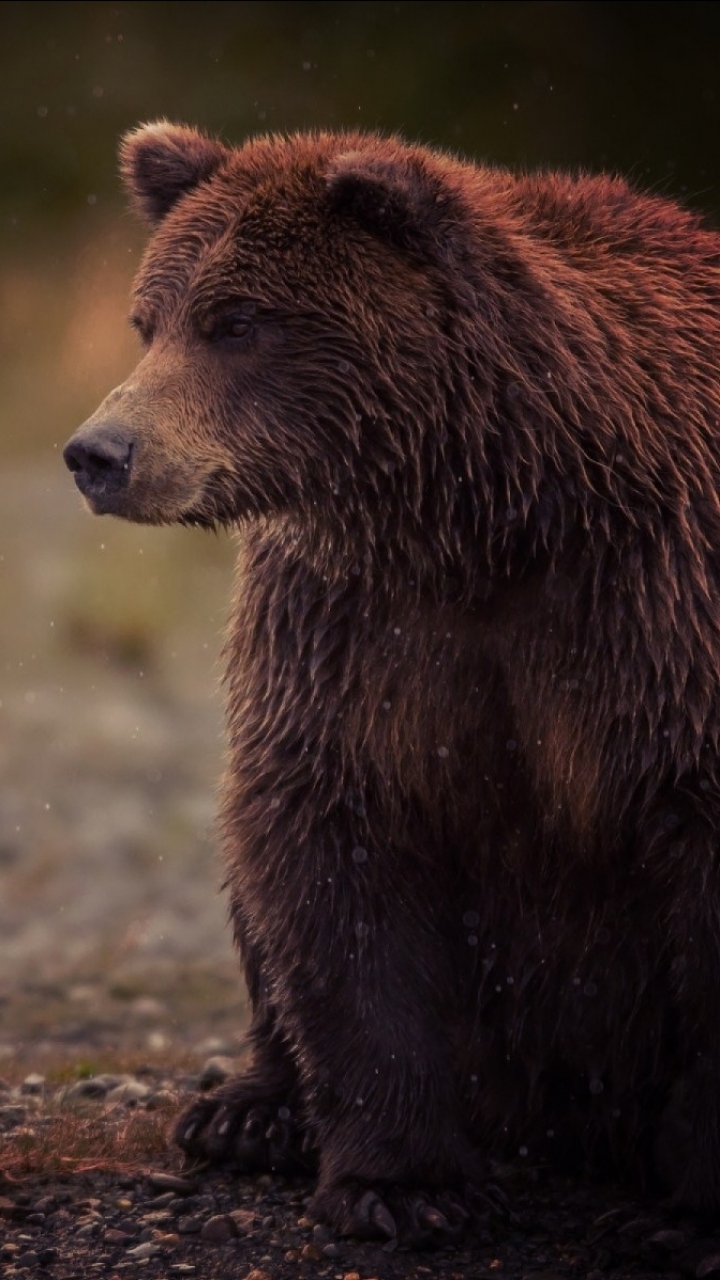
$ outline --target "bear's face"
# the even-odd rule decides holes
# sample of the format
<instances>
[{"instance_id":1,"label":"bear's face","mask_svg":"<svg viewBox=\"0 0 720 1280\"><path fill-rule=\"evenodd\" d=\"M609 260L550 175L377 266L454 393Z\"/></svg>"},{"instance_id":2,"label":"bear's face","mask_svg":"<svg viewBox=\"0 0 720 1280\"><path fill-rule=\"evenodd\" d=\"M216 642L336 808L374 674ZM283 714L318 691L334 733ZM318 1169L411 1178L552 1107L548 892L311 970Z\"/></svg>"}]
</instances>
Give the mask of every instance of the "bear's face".
<instances>
[{"instance_id":1,"label":"bear's face","mask_svg":"<svg viewBox=\"0 0 720 1280\"><path fill-rule=\"evenodd\" d=\"M125 139L121 155L125 184L155 230L136 282L131 317L146 351L129 380L112 392L66 448L66 459L92 510L143 522L216 524L281 512L304 512L322 523L368 507L368 488L385 521L394 508L421 512L423 438L440 430L438 388L446 384L452 361L445 347L440 185L411 150L399 146L395 163L385 144L380 162L374 139L346 136L259 140L233 151L188 129L161 124L142 128Z\"/></svg>"}]
</instances>

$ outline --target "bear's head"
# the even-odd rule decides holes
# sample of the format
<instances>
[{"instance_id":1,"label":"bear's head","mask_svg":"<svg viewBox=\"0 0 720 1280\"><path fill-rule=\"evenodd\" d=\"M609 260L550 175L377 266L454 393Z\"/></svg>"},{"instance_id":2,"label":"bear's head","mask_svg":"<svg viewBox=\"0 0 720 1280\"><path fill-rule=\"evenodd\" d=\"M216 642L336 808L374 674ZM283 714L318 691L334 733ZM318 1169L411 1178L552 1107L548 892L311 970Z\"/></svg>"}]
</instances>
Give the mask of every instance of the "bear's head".
<instances>
[{"instance_id":1,"label":"bear's head","mask_svg":"<svg viewBox=\"0 0 720 1280\"><path fill-rule=\"evenodd\" d=\"M464 460L454 456L448 424L454 413L454 374L466 386L469 353L457 339L458 293L462 294L463 203L452 177L458 166L426 151L372 135L326 134L260 138L234 150L191 129L162 122L132 131L121 143L121 170L130 198L154 232L135 284L131 319L145 350L138 366L66 445L65 459L92 511L150 523L218 524L279 515L312 522L322 535L341 527L371 542L425 536L433 483L455 485Z\"/></svg>"}]
</instances>

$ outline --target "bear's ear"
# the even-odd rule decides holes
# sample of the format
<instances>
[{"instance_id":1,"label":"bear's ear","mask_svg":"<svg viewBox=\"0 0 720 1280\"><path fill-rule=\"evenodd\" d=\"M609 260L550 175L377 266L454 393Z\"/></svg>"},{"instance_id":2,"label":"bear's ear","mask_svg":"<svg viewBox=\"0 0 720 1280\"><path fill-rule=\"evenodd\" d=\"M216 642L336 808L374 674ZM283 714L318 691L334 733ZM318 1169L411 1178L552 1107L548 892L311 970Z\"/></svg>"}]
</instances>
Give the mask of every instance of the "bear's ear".
<instances>
[{"instance_id":1,"label":"bear's ear","mask_svg":"<svg viewBox=\"0 0 720 1280\"><path fill-rule=\"evenodd\" d=\"M141 126L125 135L120 144L120 169L123 183L135 207L152 226L159 223L181 196L211 176L227 156L227 150L221 143L185 126L177 125L162 120Z\"/></svg>"},{"instance_id":2,"label":"bear's ear","mask_svg":"<svg viewBox=\"0 0 720 1280\"><path fill-rule=\"evenodd\" d=\"M358 151L336 155L331 161L327 176L328 190L334 208L353 217L364 229L405 249L443 253L443 233L457 223L457 213L452 207L455 203L452 193L444 190L440 178L427 170L421 159L411 155L388 158L370 152Z\"/></svg>"}]
</instances>

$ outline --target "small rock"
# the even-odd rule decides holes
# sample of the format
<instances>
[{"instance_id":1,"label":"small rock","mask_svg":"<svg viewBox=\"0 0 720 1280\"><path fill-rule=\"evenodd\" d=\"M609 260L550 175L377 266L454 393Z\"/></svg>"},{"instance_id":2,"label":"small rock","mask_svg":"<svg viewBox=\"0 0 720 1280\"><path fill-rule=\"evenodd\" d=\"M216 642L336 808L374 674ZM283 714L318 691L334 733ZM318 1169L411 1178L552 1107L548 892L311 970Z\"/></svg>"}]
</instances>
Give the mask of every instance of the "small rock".
<instances>
[{"instance_id":1,"label":"small rock","mask_svg":"<svg viewBox=\"0 0 720 1280\"><path fill-rule=\"evenodd\" d=\"M146 1101L146 1110L161 1110L169 1107L173 1105L177 1102L177 1094L170 1089L165 1088L149 1092Z\"/></svg>"},{"instance_id":2,"label":"small rock","mask_svg":"<svg viewBox=\"0 0 720 1280\"><path fill-rule=\"evenodd\" d=\"M209 1090L222 1083L236 1072L236 1061L232 1058L220 1055L216 1055L206 1061L202 1069L199 1080L199 1087L203 1090Z\"/></svg>"},{"instance_id":3,"label":"small rock","mask_svg":"<svg viewBox=\"0 0 720 1280\"><path fill-rule=\"evenodd\" d=\"M45 1082L45 1077L36 1073L32 1073L26 1077L20 1086L20 1093L24 1095L32 1095L36 1096L43 1093Z\"/></svg>"},{"instance_id":4,"label":"small rock","mask_svg":"<svg viewBox=\"0 0 720 1280\"><path fill-rule=\"evenodd\" d=\"M238 1234L237 1227L231 1215L214 1215L202 1227L200 1234L202 1240L216 1244L224 1244L236 1238Z\"/></svg>"},{"instance_id":5,"label":"small rock","mask_svg":"<svg viewBox=\"0 0 720 1280\"><path fill-rule=\"evenodd\" d=\"M315 1244L320 1245L330 1242L332 1239L332 1234L328 1228L328 1227L320 1223L316 1223L312 1229L312 1237Z\"/></svg>"},{"instance_id":6,"label":"small rock","mask_svg":"<svg viewBox=\"0 0 720 1280\"><path fill-rule=\"evenodd\" d=\"M135 1106L138 1102L147 1098L151 1091L148 1086L137 1080L129 1080L109 1090L106 1095L106 1101L108 1105L121 1104L128 1106Z\"/></svg>"},{"instance_id":7,"label":"small rock","mask_svg":"<svg viewBox=\"0 0 720 1280\"><path fill-rule=\"evenodd\" d=\"M132 1076L103 1073L76 1081L65 1090L62 1096L64 1102L73 1101L80 1098L98 1098L106 1096L110 1091L132 1080Z\"/></svg>"},{"instance_id":8,"label":"small rock","mask_svg":"<svg viewBox=\"0 0 720 1280\"><path fill-rule=\"evenodd\" d=\"M242 1280L273 1280L269 1273L263 1270L255 1269L250 1270Z\"/></svg>"},{"instance_id":9,"label":"small rock","mask_svg":"<svg viewBox=\"0 0 720 1280\"><path fill-rule=\"evenodd\" d=\"M172 1249L176 1248L180 1242L180 1236L173 1232L169 1232L167 1233L156 1233L155 1237L158 1243L165 1249L167 1248Z\"/></svg>"},{"instance_id":10,"label":"small rock","mask_svg":"<svg viewBox=\"0 0 720 1280\"><path fill-rule=\"evenodd\" d=\"M210 1195L197 1195L187 1202L189 1208L191 1212L202 1212L211 1215L217 1212L218 1207L214 1196Z\"/></svg>"},{"instance_id":11,"label":"small rock","mask_svg":"<svg viewBox=\"0 0 720 1280\"><path fill-rule=\"evenodd\" d=\"M43 1196L32 1202L32 1211L46 1214L52 1212L57 1206L57 1201L55 1197L51 1195Z\"/></svg>"},{"instance_id":12,"label":"small rock","mask_svg":"<svg viewBox=\"0 0 720 1280\"><path fill-rule=\"evenodd\" d=\"M303 1245L301 1249L301 1257L303 1261L317 1262L321 1261L323 1256L321 1250L313 1243L310 1242Z\"/></svg>"},{"instance_id":13,"label":"small rock","mask_svg":"<svg viewBox=\"0 0 720 1280\"><path fill-rule=\"evenodd\" d=\"M57 1248L50 1246L40 1249L38 1256L39 1265L45 1266L49 1265L56 1261L58 1254Z\"/></svg>"},{"instance_id":14,"label":"small rock","mask_svg":"<svg viewBox=\"0 0 720 1280\"><path fill-rule=\"evenodd\" d=\"M20 1268L26 1268L35 1267L38 1262L38 1255L36 1251L32 1250L28 1250L27 1252L16 1255L15 1261L15 1265Z\"/></svg>"},{"instance_id":15,"label":"small rock","mask_svg":"<svg viewBox=\"0 0 720 1280\"><path fill-rule=\"evenodd\" d=\"M100 1226L99 1222L95 1221L83 1223L77 1230L75 1234L82 1239L95 1237L99 1234Z\"/></svg>"},{"instance_id":16,"label":"small rock","mask_svg":"<svg viewBox=\"0 0 720 1280\"><path fill-rule=\"evenodd\" d=\"M168 1191L153 1197L152 1204L154 1209L167 1209L176 1203L183 1204L182 1200L178 1201L175 1192Z\"/></svg>"},{"instance_id":17,"label":"small rock","mask_svg":"<svg viewBox=\"0 0 720 1280\"><path fill-rule=\"evenodd\" d=\"M199 1233L202 1229L203 1224L201 1219L196 1216L188 1215L178 1219L177 1224L177 1230L182 1235L186 1235Z\"/></svg>"},{"instance_id":18,"label":"small rock","mask_svg":"<svg viewBox=\"0 0 720 1280\"><path fill-rule=\"evenodd\" d=\"M130 1243L135 1237L135 1233L131 1234L120 1228L107 1228L104 1232L103 1239L106 1243L122 1245Z\"/></svg>"},{"instance_id":19,"label":"small rock","mask_svg":"<svg viewBox=\"0 0 720 1280\"><path fill-rule=\"evenodd\" d=\"M141 1243L131 1249L127 1250L126 1256L140 1260L154 1257L162 1252L162 1245L158 1242L154 1240L150 1240Z\"/></svg>"},{"instance_id":20,"label":"small rock","mask_svg":"<svg viewBox=\"0 0 720 1280\"><path fill-rule=\"evenodd\" d=\"M340 1250L337 1244L333 1242L330 1242L321 1247L321 1254L326 1258L335 1259L340 1256Z\"/></svg>"},{"instance_id":21,"label":"small rock","mask_svg":"<svg viewBox=\"0 0 720 1280\"><path fill-rule=\"evenodd\" d=\"M187 1196L193 1194L197 1189L197 1184L195 1180L161 1172L155 1172L148 1175L148 1181L151 1187L159 1191L171 1191L180 1196Z\"/></svg>"},{"instance_id":22,"label":"small rock","mask_svg":"<svg viewBox=\"0 0 720 1280\"><path fill-rule=\"evenodd\" d=\"M251 1232L255 1222L255 1214L252 1210L239 1209L230 1211L230 1215L236 1227L237 1233L241 1235L245 1235Z\"/></svg>"},{"instance_id":23,"label":"small rock","mask_svg":"<svg viewBox=\"0 0 720 1280\"><path fill-rule=\"evenodd\" d=\"M172 1214L166 1209L154 1209L140 1216L140 1222L146 1225L152 1225L159 1226L168 1223L172 1220Z\"/></svg>"},{"instance_id":24,"label":"small rock","mask_svg":"<svg viewBox=\"0 0 720 1280\"><path fill-rule=\"evenodd\" d=\"M138 1233L138 1226L134 1219L128 1218L123 1218L115 1223L114 1224L115 1229L124 1233L127 1237L132 1238L136 1237Z\"/></svg>"}]
</instances>

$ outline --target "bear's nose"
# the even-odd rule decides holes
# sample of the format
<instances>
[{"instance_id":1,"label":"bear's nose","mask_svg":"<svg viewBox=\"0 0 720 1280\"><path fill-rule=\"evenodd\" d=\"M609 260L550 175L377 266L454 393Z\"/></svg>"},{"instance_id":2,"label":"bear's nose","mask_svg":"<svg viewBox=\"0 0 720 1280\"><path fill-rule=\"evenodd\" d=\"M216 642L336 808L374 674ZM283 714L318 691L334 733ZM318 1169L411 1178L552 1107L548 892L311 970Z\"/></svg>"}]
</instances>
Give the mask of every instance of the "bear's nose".
<instances>
[{"instance_id":1,"label":"bear's nose","mask_svg":"<svg viewBox=\"0 0 720 1280\"><path fill-rule=\"evenodd\" d=\"M134 442L121 432L105 427L96 427L91 429L83 428L75 434L64 448L63 455L66 464L75 477L79 487L101 485L121 488L128 482Z\"/></svg>"}]
</instances>

